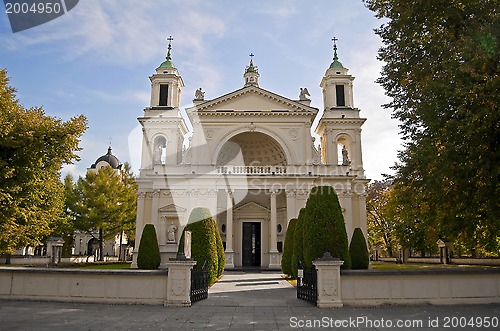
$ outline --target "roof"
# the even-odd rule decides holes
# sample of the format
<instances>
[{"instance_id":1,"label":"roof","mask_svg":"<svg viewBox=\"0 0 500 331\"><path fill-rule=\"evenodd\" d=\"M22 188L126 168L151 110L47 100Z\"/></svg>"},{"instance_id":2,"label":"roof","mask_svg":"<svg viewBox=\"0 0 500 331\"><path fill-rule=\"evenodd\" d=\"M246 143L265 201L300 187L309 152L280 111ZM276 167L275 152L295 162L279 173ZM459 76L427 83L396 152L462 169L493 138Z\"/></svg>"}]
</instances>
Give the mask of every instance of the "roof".
<instances>
[{"instance_id":1,"label":"roof","mask_svg":"<svg viewBox=\"0 0 500 331\"><path fill-rule=\"evenodd\" d=\"M114 169L119 169L123 166L122 165L118 158L112 154L112 150L111 146L109 146L107 154L104 155L98 158L95 163L91 165L90 169L95 169L98 163L103 161L107 163Z\"/></svg>"}]
</instances>

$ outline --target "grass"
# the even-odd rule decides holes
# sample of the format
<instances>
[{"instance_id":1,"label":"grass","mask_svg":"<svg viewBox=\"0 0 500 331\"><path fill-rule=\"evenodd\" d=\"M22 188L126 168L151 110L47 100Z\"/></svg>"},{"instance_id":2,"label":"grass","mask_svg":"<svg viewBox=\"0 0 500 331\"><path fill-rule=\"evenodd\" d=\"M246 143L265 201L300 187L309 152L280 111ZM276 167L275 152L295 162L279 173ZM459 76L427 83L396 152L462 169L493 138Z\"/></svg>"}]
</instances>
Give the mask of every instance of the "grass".
<instances>
[{"instance_id":1,"label":"grass","mask_svg":"<svg viewBox=\"0 0 500 331\"><path fill-rule=\"evenodd\" d=\"M373 270L437 270L445 268L481 268L481 269L489 267L489 266L479 265L461 265L451 264L447 265L437 264L409 263L403 264L397 264L393 262L372 262L371 266ZM491 268L498 268L498 266L490 266Z\"/></svg>"},{"instance_id":2,"label":"grass","mask_svg":"<svg viewBox=\"0 0 500 331\"><path fill-rule=\"evenodd\" d=\"M84 264L86 265L79 266L83 269L98 269L102 270L102 269L106 270L113 269L130 269L131 263L119 262L121 263L94 263L90 265Z\"/></svg>"}]
</instances>

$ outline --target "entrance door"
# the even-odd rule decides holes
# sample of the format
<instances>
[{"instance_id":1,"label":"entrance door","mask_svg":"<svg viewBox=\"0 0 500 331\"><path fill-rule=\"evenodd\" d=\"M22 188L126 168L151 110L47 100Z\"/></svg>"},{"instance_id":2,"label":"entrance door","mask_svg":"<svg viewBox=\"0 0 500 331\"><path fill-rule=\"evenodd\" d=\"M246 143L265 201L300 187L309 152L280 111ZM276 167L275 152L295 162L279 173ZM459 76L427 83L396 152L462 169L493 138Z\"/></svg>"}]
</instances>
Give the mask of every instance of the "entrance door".
<instances>
[{"instance_id":1,"label":"entrance door","mask_svg":"<svg viewBox=\"0 0 500 331\"><path fill-rule=\"evenodd\" d=\"M242 259L242 266L261 266L261 222L243 222L243 233L242 250L243 254Z\"/></svg>"}]
</instances>

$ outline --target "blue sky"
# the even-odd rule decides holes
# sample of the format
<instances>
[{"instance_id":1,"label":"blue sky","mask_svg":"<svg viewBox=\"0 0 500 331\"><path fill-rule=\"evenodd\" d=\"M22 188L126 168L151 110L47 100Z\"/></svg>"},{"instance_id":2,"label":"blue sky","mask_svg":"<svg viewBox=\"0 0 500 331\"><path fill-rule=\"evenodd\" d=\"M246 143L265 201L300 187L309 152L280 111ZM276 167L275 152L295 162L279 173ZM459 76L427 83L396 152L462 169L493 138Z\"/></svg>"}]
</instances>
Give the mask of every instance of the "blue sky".
<instances>
[{"instance_id":1,"label":"blue sky","mask_svg":"<svg viewBox=\"0 0 500 331\"><path fill-rule=\"evenodd\" d=\"M12 34L6 14L0 14L0 67L6 67L11 80L10 84L18 90L18 98L25 107L42 106L48 115L66 119L83 113L89 119L89 128L82 137L80 157L81 161L65 167L63 172L81 176L97 158L106 153L111 138L114 153L123 162L130 162L135 170L139 167L138 117L142 116L144 108L149 105L150 83L148 78L165 58L167 36L173 35L172 58L185 83L181 102L183 108L191 106L195 90L201 86L206 93L206 99L211 99L242 87L244 70L249 61L249 53L255 54L254 61L259 68L261 87L292 99L298 99L299 87L307 87L311 95L312 106L322 109L322 96L319 84L332 59L332 37L337 36L339 59L354 77L354 104L367 120L363 127L363 157L367 178L380 179L397 160L396 153L401 147L397 123L381 105L389 101L381 87L375 82L383 65L376 58L381 42L372 30L381 24L363 4L361 0L321 0L231 1L171 0L165 1L99 0L82 0L75 8L63 16L40 26Z\"/></svg>"}]
</instances>

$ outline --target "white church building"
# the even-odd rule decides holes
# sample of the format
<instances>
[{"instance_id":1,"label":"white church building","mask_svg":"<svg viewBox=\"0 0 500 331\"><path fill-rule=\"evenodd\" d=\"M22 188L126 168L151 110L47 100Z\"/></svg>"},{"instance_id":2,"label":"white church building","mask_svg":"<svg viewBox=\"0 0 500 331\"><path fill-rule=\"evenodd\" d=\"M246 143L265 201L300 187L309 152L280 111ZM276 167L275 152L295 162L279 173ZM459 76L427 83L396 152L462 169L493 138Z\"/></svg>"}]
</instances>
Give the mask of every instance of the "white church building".
<instances>
[{"instance_id":1,"label":"white church building","mask_svg":"<svg viewBox=\"0 0 500 331\"><path fill-rule=\"evenodd\" d=\"M179 238L192 210L197 207L208 207L215 218L225 247L226 269L252 267L279 269L289 220L297 217L300 209L304 207L312 186L329 185L336 189L343 212L349 239L357 226L367 235L365 187L368 181L364 175L361 144L361 127L365 121L353 102L353 78L339 61L335 44L333 61L321 81L324 106L322 110L310 106L307 89L301 89L298 100L279 95L260 87L260 74L253 62L253 54L244 72L242 86L224 95L208 100L201 88L196 91L192 107L185 109L189 119L181 117L180 98L184 84L181 76L171 59L170 43L166 59L151 77L151 102L139 119L143 134L140 174L137 179L138 187L136 242L132 267L137 267L136 259L141 236L145 223L155 224L162 260L160 268L172 257L176 255ZM311 127L316 116L320 116L318 125L314 129L319 141L313 137ZM194 129L188 132L187 119Z\"/></svg>"}]
</instances>

